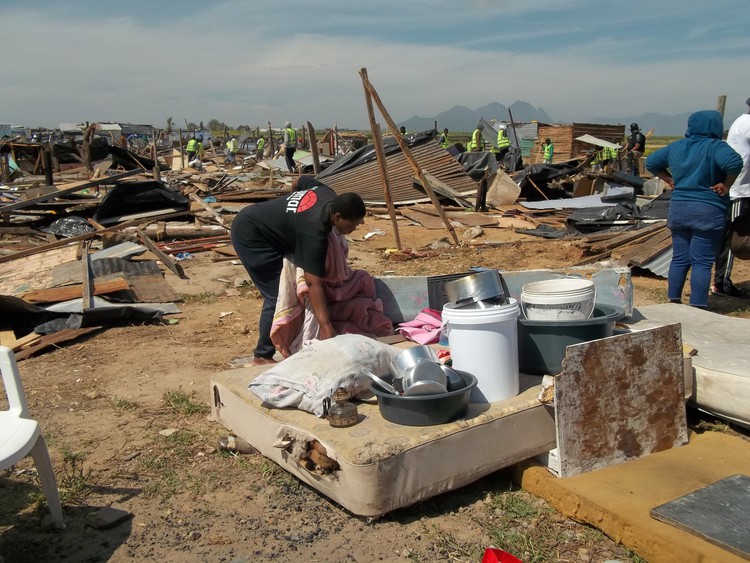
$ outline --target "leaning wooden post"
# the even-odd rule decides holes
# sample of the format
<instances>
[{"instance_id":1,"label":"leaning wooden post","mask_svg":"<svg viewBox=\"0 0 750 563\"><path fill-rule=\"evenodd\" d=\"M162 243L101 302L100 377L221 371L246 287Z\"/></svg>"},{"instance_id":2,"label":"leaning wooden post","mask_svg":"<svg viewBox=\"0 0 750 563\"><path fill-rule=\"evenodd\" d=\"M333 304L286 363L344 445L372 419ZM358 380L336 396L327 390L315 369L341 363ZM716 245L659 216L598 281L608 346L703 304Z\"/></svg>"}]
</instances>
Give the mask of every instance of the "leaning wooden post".
<instances>
[{"instance_id":1,"label":"leaning wooden post","mask_svg":"<svg viewBox=\"0 0 750 563\"><path fill-rule=\"evenodd\" d=\"M367 77L366 68L361 68L360 73L365 88L370 94L377 105L383 117L388 124L389 128L407 160L428 194L432 202L456 245L460 245L457 235L454 228L445 214L444 210L437 197L409 149L406 142L399 133L399 129L388 113L374 88Z\"/></svg>"},{"instance_id":2,"label":"leaning wooden post","mask_svg":"<svg viewBox=\"0 0 750 563\"><path fill-rule=\"evenodd\" d=\"M271 123L269 120L268 125L269 136L270 154L274 155L276 151Z\"/></svg>"},{"instance_id":3,"label":"leaning wooden post","mask_svg":"<svg viewBox=\"0 0 750 563\"><path fill-rule=\"evenodd\" d=\"M398 250L403 250L398 227L395 207L391 195L389 184L385 155L382 144L382 139L378 125L376 122L372 102L372 98L366 86L364 89L365 98L371 129L373 136L373 141L376 152L377 160L383 187L385 201L394 230L396 245ZM367 79L367 70L362 68L361 73L363 80Z\"/></svg>"},{"instance_id":4,"label":"leaning wooden post","mask_svg":"<svg viewBox=\"0 0 750 563\"><path fill-rule=\"evenodd\" d=\"M321 171L321 168L318 150L316 133L314 128L310 121L306 122L309 137L310 139L310 148L313 161L314 172L317 176Z\"/></svg>"},{"instance_id":5,"label":"leaning wooden post","mask_svg":"<svg viewBox=\"0 0 750 563\"><path fill-rule=\"evenodd\" d=\"M185 169L185 156L183 152L183 147L182 130L178 128L179 136L179 146L181 162L181 169Z\"/></svg>"}]
</instances>

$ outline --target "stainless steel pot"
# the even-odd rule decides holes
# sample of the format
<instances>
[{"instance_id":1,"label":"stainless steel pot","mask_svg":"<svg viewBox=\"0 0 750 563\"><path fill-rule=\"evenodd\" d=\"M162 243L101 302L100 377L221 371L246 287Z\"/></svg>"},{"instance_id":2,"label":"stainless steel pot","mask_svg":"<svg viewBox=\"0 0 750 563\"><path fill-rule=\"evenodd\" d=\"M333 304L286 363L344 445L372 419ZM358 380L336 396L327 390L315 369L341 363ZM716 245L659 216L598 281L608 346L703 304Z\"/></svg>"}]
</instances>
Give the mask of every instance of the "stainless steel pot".
<instances>
[{"instance_id":1,"label":"stainless steel pot","mask_svg":"<svg viewBox=\"0 0 750 563\"><path fill-rule=\"evenodd\" d=\"M401 379L401 386L405 395L437 394L447 392L448 384L448 379L440 364L430 361L422 361L413 366L406 371Z\"/></svg>"},{"instance_id":2,"label":"stainless steel pot","mask_svg":"<svg viewBox=\"0 0 750 563\"><path fill-rule=\"evenodd\" d=\"M493 269L483 271L446 282L445 291L449 301L459 307L475 303L480 304L489 302L493 305L507 304L510 297L510 293L504 280L498 271Z\"/></svg>"},{"instance_id":3,"label":"stainless steel pot","mask_svg":"<svg viewBox=\"0 0 750 563\"><path fill-rule=\"evenodd\" d=\"M424 345L417 345L404 350L393 359L389 367L389 371L394 379L402 379L407 370L419 363L425 361L436 363L438 360L437 352L432 347Z\"/></svg>"}]
</instances>

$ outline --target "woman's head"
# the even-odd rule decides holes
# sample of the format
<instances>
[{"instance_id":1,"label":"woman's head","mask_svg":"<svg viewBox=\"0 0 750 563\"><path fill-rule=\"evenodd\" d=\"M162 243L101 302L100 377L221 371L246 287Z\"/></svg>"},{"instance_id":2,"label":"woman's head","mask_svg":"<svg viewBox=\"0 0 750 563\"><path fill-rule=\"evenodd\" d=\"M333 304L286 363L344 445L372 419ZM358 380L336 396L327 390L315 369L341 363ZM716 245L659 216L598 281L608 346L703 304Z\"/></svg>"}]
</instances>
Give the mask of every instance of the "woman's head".
<instances>
[{"instance_id":1,"label":"woman's head","mask_svg":"<svg viewBox=\"0 0 750 563\"><path fill-rule=\"evenodd\" d=\"M339 232L344 235L349 234L355 230L358 226L364 223L364 218L366 214L366 210L364 202L359 195L353 192L348 192L337 195L332 203L330 211L331 221L332 225L336 227Z\"/></svg>"}]
</instances>

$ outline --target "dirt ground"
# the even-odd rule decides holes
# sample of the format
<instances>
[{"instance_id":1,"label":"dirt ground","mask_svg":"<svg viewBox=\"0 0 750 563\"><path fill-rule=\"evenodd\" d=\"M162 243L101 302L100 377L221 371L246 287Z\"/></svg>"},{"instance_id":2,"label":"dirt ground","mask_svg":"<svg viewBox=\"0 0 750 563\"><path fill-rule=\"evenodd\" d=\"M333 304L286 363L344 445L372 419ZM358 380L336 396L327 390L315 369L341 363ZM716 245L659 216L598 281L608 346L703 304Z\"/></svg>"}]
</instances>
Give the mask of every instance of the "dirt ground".
<instances>
[{"instance_id":1,"label":"dirt ground","mask_svg":"<svg viewBox=\"0 0 750 563\"><path fill-rule=\"evenodd\" d=\"M31 413L42 422L61 490L67 529L52 531L30 458L0 477L0 554L5 562L158 560L170 561L480 561L485 547L498 546L527 561L643 561L598 531L565 518L542 501L518 489L504 470L473 484L371 521L352 516L260 455L232 455L216 450L218 438L228 432L209 418L209 380L211 373L228 368L230 359L252 353L261 301L256 290L239 282L247 277L242 267L227 261L215 262L207 251L183 263L190 280L181 281L167 271L166 280L185 296L181 314L170 324L111 328L20 363ZM583 256L572 241L547 240L489 228L481 239L516 243L492 248L451 248L424 252L424 256L403 260L385 259L385 249L395 247L392 226L386 218L371 217L352 236L350 255L353 266L375 274L426 275L457 273L475 265L510 270L568 267ZM666 301L666 280L635 274L635 305ZM403 245L420 250L446 235L445 231L424 229L399 221ZM110 504L128 511L133 516L107 530L92 526L92 515ZM711 297L710 307L719 312L750 318L749 300ZM741 262L735 267L734 283L750 291L750 265ZM378 228L386 235L363 236Z\"/></svg>"}]
</instances>

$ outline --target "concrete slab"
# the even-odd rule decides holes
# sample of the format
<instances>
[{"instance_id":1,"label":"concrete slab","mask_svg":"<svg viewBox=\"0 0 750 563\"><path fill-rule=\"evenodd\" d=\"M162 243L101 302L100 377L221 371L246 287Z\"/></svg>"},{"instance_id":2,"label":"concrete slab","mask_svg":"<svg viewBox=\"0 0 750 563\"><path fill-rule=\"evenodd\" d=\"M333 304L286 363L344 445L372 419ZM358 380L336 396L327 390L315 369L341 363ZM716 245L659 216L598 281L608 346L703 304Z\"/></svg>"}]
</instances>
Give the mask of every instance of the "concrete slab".
<instances>
[{"instance_id":1,"label":"concrete slab","mask_svg":"<svg viewBox=\"0 0 750 563\"><path fill-rule=\"evenodd\" d=\"M613 539L624 544L651 563L721 562L725 563L745 561L744 559L692 534L650 517L651 509L734 474L747 475L750 471L750 442L748 438L715 432L692 434L688 445L656 453L646 457L581 475L563 479L555 477L545 468L529 460L516 467L516 478L526 491L545 499L565 516L597 527ZM750 518L743 523L750 533Z\"/></svg>"}]
</instances>

